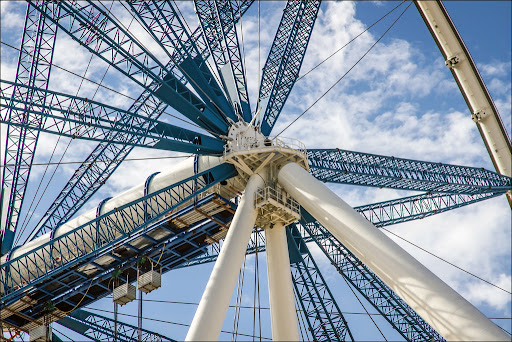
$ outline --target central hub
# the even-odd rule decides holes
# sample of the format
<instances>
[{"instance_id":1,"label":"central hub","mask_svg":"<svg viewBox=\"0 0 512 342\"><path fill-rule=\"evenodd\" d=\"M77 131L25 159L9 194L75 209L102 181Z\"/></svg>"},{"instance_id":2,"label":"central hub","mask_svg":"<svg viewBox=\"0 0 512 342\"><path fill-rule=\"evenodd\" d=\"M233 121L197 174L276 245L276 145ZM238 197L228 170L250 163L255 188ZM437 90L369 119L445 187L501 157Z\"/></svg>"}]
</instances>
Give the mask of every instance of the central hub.
<instances>
[{"instance_id":1,"label":"central hub","mask_svg":"<svg viewBox=\"0 0 512 342\"><path fill-rule=\"evenodd\" d=\"M298 140L275 137L265 137L258 128L247 123L243 122L238 122L232 125L228 133L228 141L225 146L224 157L226 162L234 165L237 169L241 178L246 181L252 175L267 167L271 170L277 171L280 167L290 162L296 162L308 171L307 152L304 145Z\"/></svg>"},{"instance_id":2,"label":"central hub","mask_svg":"<svg viewBox=\"0 0 512 342\"><path fill-rule=\"evenodd\" d=\"M259 130L258 127L254 126L242 121L239 121L231 126L228 133L228 142L226 146L226 152L228 152L248 150L265 146L265 142L270 147L271 141L264 136Z\"/></svg>"},{"instance_id":3,"label":"central hub","mask_svg":"<svg viewBox=\"0 0 512 342\"><path fill-rule=\"evenodd\" d=\"M275 177L279 169L283 166L291 162L298 164L307 170L309 169L307 155L307 151L304 145L300 141L292 139L276 137L267 137L262 134L259 128L245 122L232 123L227 136L227 142L224 148L224 161L235 166L238 172L238 176L228 180L226 186L222 187L225 193L220 194L226 197L233 197L242 193L250 176L261 172L264 168L268 170L268 174L267 181L276 182Z\"/></svg>"}]
</instances>

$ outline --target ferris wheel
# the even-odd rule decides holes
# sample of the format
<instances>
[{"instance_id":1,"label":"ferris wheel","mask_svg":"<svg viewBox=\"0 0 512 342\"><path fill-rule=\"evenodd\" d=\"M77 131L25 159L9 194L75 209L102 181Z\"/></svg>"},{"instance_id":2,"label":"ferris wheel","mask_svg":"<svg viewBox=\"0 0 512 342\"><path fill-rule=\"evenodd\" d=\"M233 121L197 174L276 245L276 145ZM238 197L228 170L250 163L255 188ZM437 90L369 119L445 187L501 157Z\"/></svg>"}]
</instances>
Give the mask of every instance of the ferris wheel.
<instances>
[{"instance_id":1,"label":"ferris wheel","mask_svg":"<svg viewBox=\"0 0 512 342\"><path fill-rule=\"evenodd\" d=\"M351 327L313 256L325 256L357 298L362 297L404 340L511 340L508 334L379 229L390 225L421 219L502 195L511 202L511 144L507 131L468 51L441 1L404 1L386 14L397 13L395 21L330 87L310 102L310 106L281 125L277 121L294 87L310 71L301 69L317 18L322 14L321 1L287 1L278 16L279 22L267 55L252 75L246 62L250 52L246 52L243 15L266 5L249 1L193 1L198 26L190 28L190 15L179 10L188 3L131 0L123 2L69 1L28 1L15 80L1 80L1 122L7 127L3 150L1 210L2 233L0 287L1 325L7 341L26 331L32 340L51 340L53 321L92 340L173 340L165 331L152 331L142 326L142 296L163 286L162 273L208 263L214 264L186 335L186 340L218 340L236 288L237 311L241 308L246 257L266 254L271 335L273 340L355 340ZM467 104L496 170L425 161L333 148L315 148L282 134L303 116L366 57L409 7L417 8L434 39ZM28 201L29 194L36 199L42 185L28 184L40 135L50 134L66 140L78 150L85 146L92 150L83 162L67 164L61 160L55 164L77 166L46 206L38 222L32 222L31 209L42 201ZM184 161L159 168L141 184L116 195L97 199L116 170L129 162L133 148L165 152L168 159L186 157ZM355 207L349 205L324 183L352 185L412 191L414 195ZM118 306L139 299L138 327L118 320ZM64 84L71 73L81 81L75 93L52 90L49 75L57 73ZM86 307L108 296L114 300L114 319L91 312ZM59 38L87 53L88 59L57 47ZM68 67L53 63L57 53L67 54L71 61ZM95 80L97 62L108 66L100 81ZM257 97L251 98L250 79L255 79ZM84 96L78 94L84 82L91 86ZM238 329L239 316L235 316L234 331ZM114 79L118 88L107 86Z\"/></svg>"}]
</instances>

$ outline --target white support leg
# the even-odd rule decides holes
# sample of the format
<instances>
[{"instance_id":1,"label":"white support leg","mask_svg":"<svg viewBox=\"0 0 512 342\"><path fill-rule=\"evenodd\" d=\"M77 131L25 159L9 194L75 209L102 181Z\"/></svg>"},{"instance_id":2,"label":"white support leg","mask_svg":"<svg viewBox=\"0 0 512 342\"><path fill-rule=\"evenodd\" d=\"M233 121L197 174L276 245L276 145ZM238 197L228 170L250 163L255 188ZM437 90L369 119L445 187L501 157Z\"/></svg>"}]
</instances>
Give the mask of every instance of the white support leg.
<instances>
[{"instance_id":1,"label":"white support leg","mask_svg":"<svg viewBox=\"0 0 512 342\"><path fill-rule=\"evenodd\" d=\"M273 341L299 341L299 336L297 318L294 299L287 240L285 227L281 224L277 224L272 228L265 228L265 234L269 295L272 335Z\"/></svg>"},{"instance_id":2,"label":"white support leg","mask_svg":"<svg viewBox=\"0 0 512 342\"><path fill-rule=\"evenodd\" d=\"M264 186L264 180L258 173L250 177L243 195L236 211L223 245L213 269L197 310L186 337L186 341L218 341L221 330L243 261L257 215L254 205L254 199L257 189Z\"/></svg>"},{"instance_id":3,"label":"white support leg","mask_svg":"<svg viewBox=\"0 0 512 342\"><path fill-rule=\"evenodd\" d=\"M319 181L312 176L297 164L291 163L284 166L278 174L278 182L312 215L392 289L414 310L428 323L448 341L510 341L510 337L471 304L395 243Z\"/></svg>"}]
</instances>

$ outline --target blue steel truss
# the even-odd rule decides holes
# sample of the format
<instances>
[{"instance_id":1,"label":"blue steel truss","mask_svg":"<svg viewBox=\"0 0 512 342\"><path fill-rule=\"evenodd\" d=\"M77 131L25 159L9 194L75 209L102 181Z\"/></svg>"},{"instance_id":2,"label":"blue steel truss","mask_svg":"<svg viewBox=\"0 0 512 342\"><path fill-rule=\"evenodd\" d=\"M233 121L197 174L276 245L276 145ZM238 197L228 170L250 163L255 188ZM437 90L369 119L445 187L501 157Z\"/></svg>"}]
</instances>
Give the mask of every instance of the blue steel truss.
<instances>
[{"instance_id":1,"label":"blue steel truss","mask_svg":"<svg viewBox=\"0 0 512 342\"><path fill-rule=\"evenodd\" d=\"M86 311L81 308L70 313L67 317L60 319L57 323L80 334L88 339L99 342L104 341L110 341L114 340L114 335L117 340L121 342L134 342L138 341L151 342L176 341L172 339L162 335L142 328L142 334L141 339L138 338L138 328L129 324L100 315ZM113 333L115 329L116 334Z\"/></svg>"},{"instance_id":2,"label":"blue steel truss","mask_svg":"<svg viewBox=\"0 0 512 342\"><path fill-rule=\"evenodd\" d=\"M154 39L167 53L173 63L189 83L196 91L206 105L223 120L227 116L234 120L234 113L202 56L192 38L183 23L173 4L165 1L156 1L132 1L128 3L132 11L146 28L148 32Z\"/></svg>"},{"instance_id":3,"label":"blue steel truss","mask_svg":"<svg viewBox=\"0 0 512 342\"><path fill-rule=\"evenodd\" d=\"M348 324L343 315L337 303L329 289L305 242L297 228L293 224L286 228L292 278L296 294L299 299L303 314L306 318L308 325L308 331L314 341L342 341L349 340L353 341L353 337L349 329Z\"/></svg>"},{"instance_id":4,"label":"blue steel truss","mask_svg":"<svg viewBox=\"0 0 512 342\"><path fill-rule=\"evenodd\" d=\"M4 164L11 165L3 167L2 178L2 191L0 195L0 203L8 203L7 207L0 206L0 225L4 228L0 232L0 255L6 254L12 247L16 231L19 215L21 211L25 192L30 173L39 135L39 131L24 126L29 124L38 127L41 123L41 117L29 114L33 104L44 105L45 95L49 80L52 62L54 45L57 32L57 27L37 11L30 3L27 8L25 24L19 56L16 82L33 88L13 87L10 100L15 101L23 101L26 105L15 110L8 109L6 115L10 123L16 123L20 125L8 125L6 134ZM58 16L59 10L57 4L41 1L37 1L43 11Z\"/></svg>"},{"instance_id":5,"label":"blue steel truss","mask_svg":"<svg viewBox=\"0 0 512 342\"><path fill-rule=\"evenodd\" d=\"M73 138L138 146L189 153L206 154L217 154L222 153L224 144L222 140L163 122L142 116L88 99L47 90L45 106L31 103L30 115L42 117L40 125L20 124L32 129ZM2 109L0 111L0 122L12 125L18 125L17 121L7 117L8 110L12 108L16 112L28 104L9 99L4 93L13 87L24 88L24 86L2 80L3 85L9 85L1 90ZM130 137L139 136L139 140L134 140Z\"/></svg>"},{"instance_id":6,"label":"blue steel truss","mask_svg":"<svg viewBox=\"0 0 512 342\"><path fill-rule=\"evenodd\" d=\"M30 239L52 230L48 243L11 260L12 250L0 270L1 307L10 311L29 294L36 304L8 317L10 323L20 327L33 319L40 319L46 302L51 301L62 311L89 304L109 293L109 279L113 268L122 269L131 283L136 277L136 257L160 255L162 272L184 265L189 265L216 260L215 252L198 259L209 250L208 245L233 214L234 204L225 204L231 208L223 218L207 216L193 226L179 227L180 218L172 211L186 203L194 203L178 211L184 215L192 209L202 214L200 206L215 200L212 195L199 199L198 195L217 183L237 174L231 165L224 165L194 176L101 215L101 203L96 219L54 239L56 227L75 213L105 181L134 146L161 148L198 153L221 153L222 140L156 121L168 104L200 126L217 134L225 134L235 114L205 62L211 52L219 71L225 92L235 104L236 113L248 122L251 118L245 78L235 23L250 5L252 1L195 1L202 29L188 34L173 5L165 1L129 1L129 7L171 59L167 65L161 64L112 14L108 14L92 1L48 2L30 0L22 50L35 41L34 62L18 73L16 83L7 82L13 89L13 97L2 94L2 122L10 123L9 130L18 132L7 137L15 148L6 151L10 157L23 158L22 162L12 161L20 183L15 198L9 200L9 223L17 220L39 130L67 136L102 141L76 173L40 223ZM482 169L422 162L339 150L310 150L309 155L312 174L320 180L341 183L426 191L425 194L354 208L379 227L425 217L503 194L510 189L511 179ZM288 233L294 283L314 340L343 340L348 329L342 315L305 245L305 241L315 241L343 276L408 340L443 339L338 241L307 213L303 213L306 218ZM128 111L85 99L48 91L47 84L57 26L90 51L143 88L144 92ZM296 80L321 1L288 1L288 3L265 66L258 104L265 111L260 127L265 135L269 134ZM252 239L248 253L266 248ZM21 52L19 69L31 53ZM155 238L155 231L167 231L164 239ZM30 77L20 81L28 69ZM187 83L194 89L195 93L186 87Z\"/></svg>"},{"instance_id":7,"label":"blue steel truss","mask_svg":"<svg viewBox=\"0 0 512 342\"><path fill-rule=\"evenodd\" d=\"M376 203L355 207L353 208L377 227L381 227L424 218L492 198L505 194L505 192L499 192L497 193L488 193L473 195L455 194L429 193ZM218 249L213 248L209 248L206 254L191 260L179 266L184 267L205 263L213 262L217 259ZM248 255L257 252L262 252L266 249L264 243L259 243L256 248L255 240L251 239L247 251ZM311 237L307 236L303 239L307 242L313 241Z\"/></svg>"},{"instance_id":8,"label":"blue steel truss","mask_svg":"<svg viewBox=\"0 0 512 342\"><path fill-rule=\"evenodd\" d=\"M307 242L315 241L336 268L386 319L407 341L435 340L444 340L385 284L363 264L330 233L301 208L304 218L296 227L301 233L301 245ZM457 194L426 194L362 206L353 208L378 227L419 219L504 194L503 192L498 194L465 195ZM186 267L215 261L220 249L212 245L205 254L192 259L177 267ZM261 232L255 232L248 246L247 254L265 252L265 243ZM297 280L298 276L305 275L304 271L292 273L295 287L301 286L315 278L309 276L304 279ZM312 290L313 294L315 290L312 286L309 291L296 291L308 296ZM315 338L320 339L323 332L312 328L312 331L317 331ZM290 250L290 261L297 261L296 255ZM301 305L306 305L307 297L301 296ZM293 269L300 270L306 266L291 265ZM317 305L328 302L318 300ZM308 308L303 308L304 312L308 312ZM320 316L313 314L310 318ZM336 339L331 335L330 340ZM322 285L315 287L322 289Z\"/></svg>"},{"instance_id":9,"label":"blue steel truss","mask_svg":"<svg viewBox=\"0 0 512 342\"><path fill-rule=\"evenodd\" d=\"M134 234L153 224L177 207L194 198L218 182L237 175L234 167L228 164L224 164L195 175L184 180L109 211L84 224L49 241L26 253L8 261L1 265L0 281L3 306L11 299L21 295L27 286L32 287L50 278L66 272L73 267L86 264L102 253L110 252L113 246L133 237ZM104 267L93 265L100 270Z\"/></svg>"},{"instance_id":10,"label":"blue steel truss","mask_svg":"<svg viewBox=\"0 0 512 342\"><path fill-rule=\"evenodd\" d=\"M137 261L142 254L147 257L164 273L187 261L205 253L208 245L208 238L219 233L232 219L233 203L214 194L209 195L174 213L143 229L123 240L113 248L103 253L98 253L89 260L84 260L72 270L65 270L61 273L47 279L27 292L25 296L11 299L1 303L0 309L4 310L20 306L24 301L36 299L37 306L29 306L21 311L21 316L17 314L4 318L4 322L20 327L29 322L24 317L34 320L39 318L46 302L51 301L58 310L71 310L77 307L83 307L112 293L111 283L112 270L123 270L122 278L132 282L137 281L138 267ZM189 224L180 228L174 223L179 222L187 215L193 215L196 209L206 210L213 203L226 209L210 216L217 222L210 221L203 215ZM94 271L91 278L91 265Z\"/></svg>"},{"instance_id":11,"label":"blue steel truss","mask_svg":"<svg viewBox=\"0 0 512 342\"><path fill-rule=\"evenodd\" d=\"M172 107L193 122L205 129L221 134L227 133L228 124L222 121L192 92L182 83L180 75L176 73L176 69L170 71L138 41L131 36L124 28L93 2L76 1L74 2L58 2L61 8L59 17L47 16L51 20L56 22L60 29L96 56L103 60L137 84L149 91L158 98Z\"/></svg>"},{"instance_id":12,"label":"blue steel truss","mask_svg":"<svg viewBox=\"0 0 512 342\"><path fill-rule=\"evenodd\" d=\"M223 84L225 91L229 96L237 114L248 123L251 119L251 113L246 83L244 68L238 38L236 27L230 30L228 25L232 22L235 14L232 5L232 1L195 0L195 7L203 32L203 34L215 63Z\"/></svg>"},{"instance_id":13,"label":"blue steel truss","mask_svg":"<svg viewBox=\"0 0 512 342\"><path fill-rule=\"evenodd\" d=\"M312 149L307 151L310 173L318 179L324 182L381 187L419 191L470 194L501 192L511 190L511 178L481 168L467 167L438 163L420 161L356 152L337 149Z\"/></svg>"},{"instance_id":14,"label":"blue steel truss","mask_svg":"<svg viewBox=\"0 0 512 342\"><path fill-rule=\"evenodd\" d=\"M339 241L333 236L318 222L302 209L302 218L299 225L297 225L302 234L310 235L333 265L344 278L371 303L374 308L408 341L443 341L444 339L381 280Z\"/></svg>"},{"instance_id":15,"label":"blue steel truss","mask_svg":"<svg viewBox=\"0 0 512 342\"><path fill-rule=\"evenodd\" d=\"M309 0L289 0L285 9L268 57L264 67L259 93L258 104L264 114L261 123L261 130L264 135L269 135L299 75L300 68L307 48L313 27L320 7L321 1L317 0L313 1Z\"/></svg>"},{"instance_id":16,"label":"blue steel truss","mask_svg":"<svg viewBox=\"0 0 512 342\"><path fill-rule=\"evenodd\" d=\"M497 193L486 193L470 195L460 194L428 193L383 202L360 206L353 208L357 211L364 217L378 227L382 227L409 221L420 219L481 201L503 195L506 192L499 192Z\"/></svg>"},{"instance_id":17,"label":"blue steel truss","mask_svg":"<svg viewBox=\"0 0 512 342\"><path fill-rule=\"evenodd\" d=\"M101 187L129 153L133 147L128 145L123 145L101 142L79 167L52 204L27 240L31 240L54 229L73 216L92 195ZM144 91L130 108L130 112L144 115L154 119L158 118L167 106L149 91L158 85L153 84ZM192 35L192 39L196 44L205 61L210 53L202 37L202 32L198 27ZM241 1L235 13L235 22L230 25L234 25L247 10L253 1ZM165 67L169 70L174 70L175 66L171 61ZM174 56L174 61L180 61L178 56ZM130 137L136 141L139 137Z\"/></svg>"}]
</instances>

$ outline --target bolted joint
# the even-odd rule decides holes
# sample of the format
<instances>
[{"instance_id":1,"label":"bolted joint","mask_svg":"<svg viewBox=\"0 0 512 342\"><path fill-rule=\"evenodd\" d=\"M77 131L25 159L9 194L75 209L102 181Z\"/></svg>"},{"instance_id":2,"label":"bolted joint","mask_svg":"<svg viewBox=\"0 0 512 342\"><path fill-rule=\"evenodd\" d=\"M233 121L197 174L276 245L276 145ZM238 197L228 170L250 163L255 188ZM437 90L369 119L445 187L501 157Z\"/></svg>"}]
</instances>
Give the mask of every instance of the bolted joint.
<instances>
[{"instance_id":1,"label":"bolted joint","mask_svg":"<svg viewBox=\"0 0 512 342\"><path fill-rule=\"evenodd\" d=\"M490 115L490 113L489 111L484 109L474 111L471 118L475 122L479 122L481 121Z\"/></svg>"},{"instance_id":2,"label":"bolted joint","mask_svg":"<svg viewBox=\"0 0 512 342\"><path fill-rule=\"evenodd\" d=\"M460 58L456 56L454 56L449 58L445 61L445 65L449 68L452 69L460 62Z\"/></svg>"}]
</instances>

